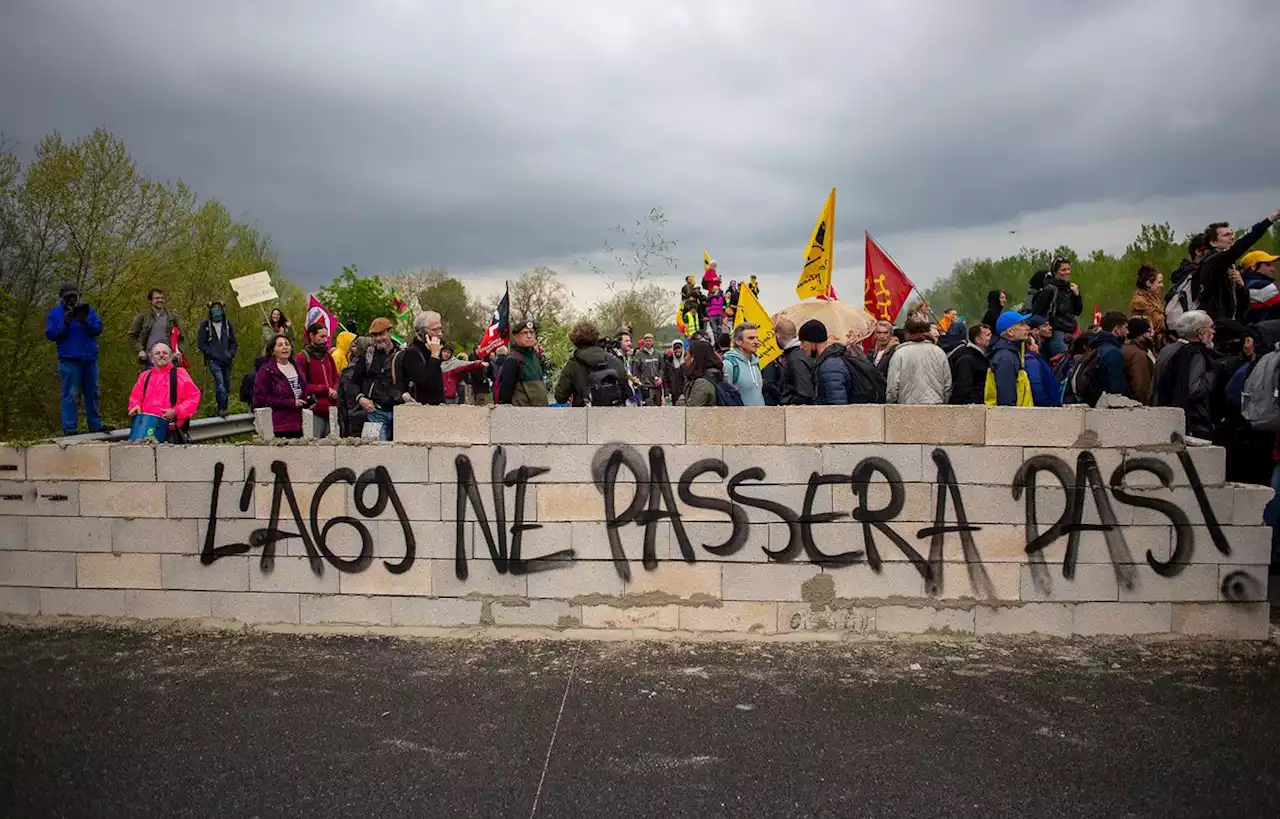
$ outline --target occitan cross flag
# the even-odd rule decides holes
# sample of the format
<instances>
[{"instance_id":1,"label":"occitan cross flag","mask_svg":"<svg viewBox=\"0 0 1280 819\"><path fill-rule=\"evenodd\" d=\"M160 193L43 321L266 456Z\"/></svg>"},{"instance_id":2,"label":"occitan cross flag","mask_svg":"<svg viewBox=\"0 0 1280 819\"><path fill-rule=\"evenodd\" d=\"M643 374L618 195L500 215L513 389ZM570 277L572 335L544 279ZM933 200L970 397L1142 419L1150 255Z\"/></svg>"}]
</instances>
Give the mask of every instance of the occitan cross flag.
<instances>
[{"instance_id":1,"label":"occitan cross flag","mask_svg":"<svg viewBox=\"0 0 1280 819\"><path fill-rule=\"evenodd\" d=\"M809 297L827 297L831 292L831 278L834 267L833 254L836 189L833 187L819 216L809 243L804 252L805 263L796 287L796 294L802 299Z\"/></svg>"},{"instance_id":2,"label":"occitan cross flag","mask_svg":"<svg viewBox=\"0 0 1280 819\"><path fill-rule=\"evenodd\" d=\"M759 345L756 353L759 360L759 365L762 369L782 353L777 341L772 320L755 295L746 286L739 289L738 307L734 319L734 327L747 321L758 326Z\"/></svg>"}]
</instances>

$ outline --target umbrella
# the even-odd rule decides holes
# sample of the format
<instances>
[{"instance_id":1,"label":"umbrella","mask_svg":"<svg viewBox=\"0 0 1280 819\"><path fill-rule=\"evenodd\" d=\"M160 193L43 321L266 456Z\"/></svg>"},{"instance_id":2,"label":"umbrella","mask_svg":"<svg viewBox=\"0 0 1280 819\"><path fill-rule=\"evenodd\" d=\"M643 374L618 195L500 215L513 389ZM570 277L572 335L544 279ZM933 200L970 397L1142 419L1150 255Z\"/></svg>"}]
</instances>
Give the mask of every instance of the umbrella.
<instances>
[{"instance_id":1,"label":"umbrella","mask_svg":"<svg viewBox=\"0 0 1280 819\"><path fill-rule=\"evenodd\" d=\"M790 319L798 327L810 319L817 319L825 325L831 337L843 342L851 331L855 341L860 341L872 335L876 321L874 317L865 310L861 304L847 301L814 299L802 301L780 311L779 316Z\"/></svg>"}]
</instances>

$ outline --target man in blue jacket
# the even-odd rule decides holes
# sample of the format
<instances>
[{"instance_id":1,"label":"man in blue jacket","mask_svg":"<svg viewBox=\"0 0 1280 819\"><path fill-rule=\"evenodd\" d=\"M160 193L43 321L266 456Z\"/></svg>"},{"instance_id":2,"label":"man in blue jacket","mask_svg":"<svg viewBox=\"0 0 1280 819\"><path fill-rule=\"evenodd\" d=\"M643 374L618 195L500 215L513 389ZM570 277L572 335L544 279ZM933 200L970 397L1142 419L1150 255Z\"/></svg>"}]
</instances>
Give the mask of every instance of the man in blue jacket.
<instances>
[{"instance_id":1,"label":"man in blue jacket","mask_svg":"<svg viewBox=\"0 0 1280 819\"><path fill-rule=\"evenodd\" d=\"M228 405L229 386L231 382L231 368L238 351L238 343L234 327L225 314L225 305L220 301L216 300L210 303L208 317L199 325L197 333L197 347L204 356L206 364L214 379L216 407L218 415L225 417Z\"/></svg>"},{"instance_id":2,"label":"man in blue jacket","mask_svg":"<svg viewBox=\"0 0 1280 819\"><path fill-rule=\"evenodd\" d=\"M90 432L110 431L103 424L99 411L99 389L98 346L96 338L103 330L100 318L88 304L80 303L77 285L66 283L59 290L60 302L48 312L46 318L46 337L57 345L61 386L61 422L64 435L73 435L77 432L79 410L76 398L82 394L87 425Z\"/></svg>"},{"instance_id":3,"label":"man in blue jacket","mask_svg":"<svg viewBox=\"0 0 1280 819\"><path fill-rule=\"evenodd\" d=\"M1030 331L1027 322L1032 316L1014 311L1006 311L997 318L996 330L999 337L991 344L990 371L996 387L995 406L1018 406L1017 390L1018 372L1025 369L1024 362L1025 345Z\"/></svg>"},{"instance_id":4,"label":"man in blue jacket","mask_svg":"<svg viewBox=\"0 0 1280 819\"><path fill-rule=\"evenodd\" d=\"M1099 331L1089 340L1089 348L1098 350L1095 381L1096 388L1102 391L1096 396L1079 396L1084 400L1088 400L1091 405L1095 404L1102 393L1124 396L1128 395L1129 389L1125 374L1122 347L1127 337L1128 318L1125 314L1113 311L1103 315Z\"/></svg>"}]
</instances>

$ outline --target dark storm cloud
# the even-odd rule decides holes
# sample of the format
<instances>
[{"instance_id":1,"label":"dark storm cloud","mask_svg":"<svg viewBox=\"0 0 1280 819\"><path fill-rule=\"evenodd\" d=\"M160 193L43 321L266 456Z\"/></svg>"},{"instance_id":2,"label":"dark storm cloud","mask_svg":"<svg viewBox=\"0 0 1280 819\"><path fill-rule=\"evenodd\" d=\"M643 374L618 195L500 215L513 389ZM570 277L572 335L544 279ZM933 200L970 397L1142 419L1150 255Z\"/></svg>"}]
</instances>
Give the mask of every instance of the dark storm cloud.
<instances>
[{"instance_id":1,"label":"dark storm cloud","mask_svg":"<svg viewBox=\"0 0 1280 819\"><path fill-rule=\"evenodd\" d=\"M797 254L829 186L839 185L838 235L980 225L1077 202L1254 189L1275 184L1277 120L1270 103L1280 61L1270 46L1246 47L1253 32L1278 30L1275 3L1219 2L1210 16L1195 2L1152 0L1130 2L802 3L535 3L81 3L29 0L5 5L0 28L0 130L28 146L53 128L77 136L100 124L123 137L147 174L183 180L272 232L286 270L307 284L324 281L351 260L370 271L436 263L458 272L573 257L598 249L609 227L661 204L687 247L730 248L753 263Z\"/></svg>"}]
</instances>

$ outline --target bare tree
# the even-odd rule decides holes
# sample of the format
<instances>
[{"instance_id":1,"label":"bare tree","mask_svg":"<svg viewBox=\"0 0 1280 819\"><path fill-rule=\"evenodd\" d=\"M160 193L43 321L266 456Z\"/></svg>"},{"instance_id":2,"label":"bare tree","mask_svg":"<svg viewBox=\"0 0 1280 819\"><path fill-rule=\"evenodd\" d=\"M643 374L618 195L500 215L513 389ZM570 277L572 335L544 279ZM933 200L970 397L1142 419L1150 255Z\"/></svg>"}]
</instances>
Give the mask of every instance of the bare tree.
<instances>
[{"instance_id":1,"label":"bare tree","mask_svg":"<svg viewBox=\"0 0 1280 819\"><path fill-rule=\"evenodd\" d=\"M619 225L612 229L610 238L605 241L604 249L616 266L616 270L608 270L591 261L581 260L594 273L606 279L606 286L611 292L616 291L621 279L629 284L628 290L634 291L648 279L677 271L676 249L678 241L666 237L667 219L662 207L652 207L644 218L637 219L633 228L629 229Z\"/></svg>"},{"instance_id":2,"label":"bare tree","mask_svg":"<svg viewBox=\"0 0 1280 819\"><path fill-rule=\"evenodd\" d=\"M573 294L565 287L554 270L544 266L538 266L509 284L510 306L513 315L526 320L532 320L540 326L551 320L564 323L572 316L571 300Z\"/></svg>"}]
</instances>

